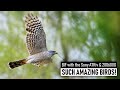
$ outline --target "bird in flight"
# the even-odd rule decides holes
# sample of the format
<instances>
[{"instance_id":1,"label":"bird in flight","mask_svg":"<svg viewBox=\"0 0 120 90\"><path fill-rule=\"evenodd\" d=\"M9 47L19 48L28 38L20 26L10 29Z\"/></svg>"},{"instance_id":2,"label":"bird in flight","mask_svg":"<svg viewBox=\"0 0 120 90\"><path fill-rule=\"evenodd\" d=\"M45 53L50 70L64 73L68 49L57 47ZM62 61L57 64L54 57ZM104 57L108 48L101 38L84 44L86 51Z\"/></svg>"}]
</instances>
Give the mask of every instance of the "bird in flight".
<instances>
[{"instance_id":1,"label":"bird in flight","mask_svg":"<svg viewBox=\"0 0 120 90\"><path fill-rule=\"evenodd\" d=\"M26 36L26 44L29 54L30 55L26 58L19 60L11 62L9 62L9 66L11 69L27 64L32 64L38 66L38 67L44 64L48 64L48 63L52 62L52 61L51 57L56 54L58 53L55 51L50 50L49 52L46 46L46 36L44 31L43 28L41 21L39 20L37 16L35 16L31 13L28 13L25 17L25 28L27 33Z\"/></svg>"}]
</instances>

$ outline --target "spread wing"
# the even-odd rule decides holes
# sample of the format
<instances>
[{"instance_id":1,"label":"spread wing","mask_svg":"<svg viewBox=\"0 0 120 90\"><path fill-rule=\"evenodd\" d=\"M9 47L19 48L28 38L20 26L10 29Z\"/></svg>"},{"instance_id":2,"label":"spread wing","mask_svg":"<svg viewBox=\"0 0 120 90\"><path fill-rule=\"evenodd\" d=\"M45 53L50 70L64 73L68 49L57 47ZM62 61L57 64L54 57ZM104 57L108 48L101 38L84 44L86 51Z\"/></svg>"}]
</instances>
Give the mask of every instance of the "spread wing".
<instances>
[{"instance_id":1,"label":"spread wing","mask_svg":"<svg viewBox=\"0 0 120 90\"><path fill-rule=\"evenodd\" d=\"M29 54L32 55L37 53L42 52L47 50L46 43L46 37L45 33L43 29L43 27L40 20L39 20L37 16L32 16L34 15L29 13L25 18L25 26L27 33L26 39L26 43L28 50Z\"/></svg>"}]
</instances>

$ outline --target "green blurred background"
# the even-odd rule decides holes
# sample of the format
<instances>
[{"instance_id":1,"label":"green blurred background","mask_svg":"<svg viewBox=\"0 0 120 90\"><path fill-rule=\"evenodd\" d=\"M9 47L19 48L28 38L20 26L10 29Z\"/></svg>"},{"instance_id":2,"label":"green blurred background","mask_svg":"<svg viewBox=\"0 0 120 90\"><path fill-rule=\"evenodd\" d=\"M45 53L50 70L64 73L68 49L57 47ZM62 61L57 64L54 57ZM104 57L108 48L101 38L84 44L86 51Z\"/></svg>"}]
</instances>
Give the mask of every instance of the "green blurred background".
<instances>
[{"instance_id":1,"label":"green blurred background","mask_svg":"<svg viewBox=\"0 0 120 90\"><path fill-rule=\"evenodd\" d=\"M25 40L26 33L23 19L25 15L29 13L28 11L1 11L0 14L0 78L3 79L57 79L109 79L120 79L120 70L119 72L120 64L120 12L104 11L105 12L99 11L101 12L95 11L31 11L33 14L37 15L42 22L44 30L46 34L46 40L48 50L56 50L65 61L117 61L118 67L118 76L116 77L61 77L60 74L60 63L62 59L56 55L53 58L53 63L52 63L45 67L44 66L39 68L30 64L22 66L18 68L11 70L8 66L8 62L21 59L26 57L29 55L26 47Z\"/></svg>"}]
</instances>

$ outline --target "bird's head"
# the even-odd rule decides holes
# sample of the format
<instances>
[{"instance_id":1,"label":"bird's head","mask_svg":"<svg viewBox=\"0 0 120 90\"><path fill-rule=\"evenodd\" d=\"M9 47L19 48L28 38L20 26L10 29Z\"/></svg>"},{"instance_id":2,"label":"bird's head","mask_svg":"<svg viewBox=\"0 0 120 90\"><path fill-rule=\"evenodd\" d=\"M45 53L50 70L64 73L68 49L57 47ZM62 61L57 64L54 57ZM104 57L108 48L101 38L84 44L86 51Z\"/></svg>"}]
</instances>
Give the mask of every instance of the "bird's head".
<instances>
[{"instance_id":1,"label":"bird's head","mask_svg":"<svg viewBox=\"0 0 120 90\"><path fill-rule=\"evenodd\" d=\"M56 54L59 54L55 51L48 51L52 56Z\"/></svg>"},{"instance_id":2,"label":"bird's head","mask_svg":"<svg viewBox=\"0 0 120 90\"><path fill-rule=\"evenodd\" d=\"M64 60L56 51L50 51L52 50L48 51L49 53L49 57L51 57L56 54L61 58Z\"/></svg>"}]
</instances>

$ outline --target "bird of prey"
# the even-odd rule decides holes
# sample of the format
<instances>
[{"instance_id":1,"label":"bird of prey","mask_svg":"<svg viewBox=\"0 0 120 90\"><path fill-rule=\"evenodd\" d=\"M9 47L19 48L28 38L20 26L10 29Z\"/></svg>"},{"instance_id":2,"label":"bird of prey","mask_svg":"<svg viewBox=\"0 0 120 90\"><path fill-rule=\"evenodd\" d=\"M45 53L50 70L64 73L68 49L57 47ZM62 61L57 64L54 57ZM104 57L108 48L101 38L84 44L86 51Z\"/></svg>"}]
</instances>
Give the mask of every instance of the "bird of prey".
<instances>
[{"instance_id":1,"label":"bird of prey","mask_svg":"<svg viewBox=\"0 0 120 90\"><path fill-rule=\"evenodd\" d=\"M26 36L26 44L29 54L30 55L26 58L19 60L11 62L9 62L9 66L11 69L21 66L25 64L32 64L38 66L42 66L40 65L46 64L52 62L52 61L51 57L56 54L58 53L55 51L51 51L53 50L48 51L46 45L46 36L44 31L43 28L41 21L39 20L37 16L35 16L31 13L30 13L26 15L25 18L25 28L27 33Z\"/></svg>"}]
</instances>

